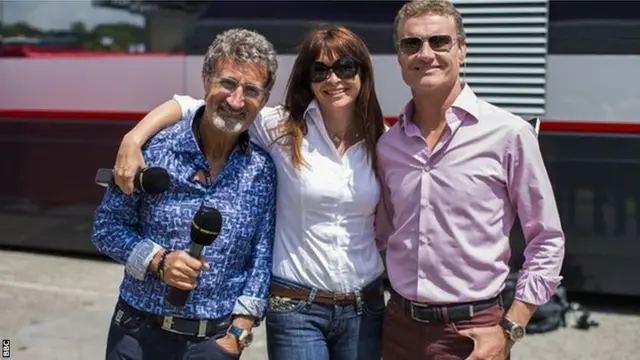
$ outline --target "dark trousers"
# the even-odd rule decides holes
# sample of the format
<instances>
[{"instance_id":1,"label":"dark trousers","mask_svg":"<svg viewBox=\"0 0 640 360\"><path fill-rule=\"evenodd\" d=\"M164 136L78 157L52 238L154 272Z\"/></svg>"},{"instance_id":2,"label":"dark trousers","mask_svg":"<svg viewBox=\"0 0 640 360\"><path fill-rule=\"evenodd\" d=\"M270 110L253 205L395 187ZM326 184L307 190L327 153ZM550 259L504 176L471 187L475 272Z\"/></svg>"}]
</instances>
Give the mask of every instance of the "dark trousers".
<instances>
[{"instance_id":1,"label":"dark trousers","mask_svg":"<svg viewBox=\"0 0 640 360\"><path fill-rule=\"evenodd\" d=\"M160 326L150 321L148 315L126 306L126 311L116 315L122 307L121 300L117 306L111 321L107 341L106 360L238 360L239 356L228 353L217 345L216 340L226 334L224 330L209 337L199 338L194 336L180 335L163 330Z\"/></svg>"},{"instance_id":2,"label":"dark trousers","mask_svg":"<svg viewBox=\"0 0 640 360\"><path fill-rule=\"evenodd\" d=\"M384 322L383 335L383 359L396 360L464 360L470 355L474 348L473 340L458 333L457 331L477 327L487 327L497 325L504 312L503 306L497 304L487 309L475 313L471 319L457 322L439 323L423 323L412 319L406 302L394 291L387 305Z\"/></svg>"}]
</instances>

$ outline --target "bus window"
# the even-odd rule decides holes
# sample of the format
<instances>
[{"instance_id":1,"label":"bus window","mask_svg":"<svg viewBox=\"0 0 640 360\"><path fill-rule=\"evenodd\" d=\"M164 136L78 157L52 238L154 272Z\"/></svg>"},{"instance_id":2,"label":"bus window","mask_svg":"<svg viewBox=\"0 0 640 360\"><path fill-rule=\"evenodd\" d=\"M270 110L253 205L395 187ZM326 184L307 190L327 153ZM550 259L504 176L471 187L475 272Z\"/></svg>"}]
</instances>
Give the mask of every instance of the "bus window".
<instances>
[{"instance_id":1,"label":"bus window","mask_svg":"<svg viewBox=\"0 0 640 360\"><path fill-rule=\"evenodd\" d=\"M238 13L238 3L223 1L211 2L209 8L203 12L187 34L184 51L191 55L203 55L215 35L231 27L245 27L260 32L273 42L279 54L295 54L297 46L309 30L319 23L326 22L344 25L353 31L363 39L372 53L382 53L391 54L395 53L392 37L394 17L403 3L398 1L383 1L367 2L364 10L362 1L315 1L311 2L295 1L242 1L243 11Z\"/></svg>"},{"instance_id":2,"label":"bus window","mask_svg":"<svg viewBox=\"0 0 640 360\"><path fill-rule=\"evenodd\" d=\"M613 0L581 1L551 0L549 6L549 54L640 54L640 1L617 1Z\"/></svg>"}]
</instances>

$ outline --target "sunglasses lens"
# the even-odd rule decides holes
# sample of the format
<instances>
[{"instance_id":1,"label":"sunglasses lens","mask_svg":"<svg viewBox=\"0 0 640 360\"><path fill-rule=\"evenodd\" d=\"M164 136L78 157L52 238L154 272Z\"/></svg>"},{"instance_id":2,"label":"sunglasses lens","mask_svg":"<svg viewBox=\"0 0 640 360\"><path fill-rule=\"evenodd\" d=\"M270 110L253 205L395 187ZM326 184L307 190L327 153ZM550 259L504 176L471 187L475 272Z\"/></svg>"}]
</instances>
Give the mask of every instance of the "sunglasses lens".
<instances>
[{"instance_id":1,"label":"sunglasses lens","mask_svg":"<svg viewBox=\"0 0 640 360\"><path fill-rule=\"evenodd\" d=\"M445 35L437 35L429 38L429 46L435 51L446 51L450 49L452 44L452 40L451 36Z\"/></svg>"},{"instance_id":2,"label":"sunglasses lens","mask_svg":"<svg viewBox=\"0 0 640 360\"><path fill-rule=\"evenodd\" d=\"M323 81L328 77L329 69L326 65L320 62L316 62L312 65L311 70L311 81L314 82L319 82Z\"/></svg>"},{"instance_id":3,"label":"sunglasses lens","mask_svg":"<svg viewBox=\"0 0 640 360\"><path fill-rule=\"evenodd\" d=\"M347 57L342 59L338 60L334 66L334 70L337 76L342 79L350 79L354 77L358 74L359 68L357 61L355 59Z\"/></svg>"},{"instance_id":4,"label":"sunglasses lens","mask_svg":"<svg viewBox=\"0 0 640 360\"><path fill-rule=\"evenodd\" d=\"M407 37L409 38L404 38L400 40L399 46L401 51L406 54L411 55L416 53L419 52L422 47L423 43L422 39L417 37Z\"/></svg>"}]
</instances>

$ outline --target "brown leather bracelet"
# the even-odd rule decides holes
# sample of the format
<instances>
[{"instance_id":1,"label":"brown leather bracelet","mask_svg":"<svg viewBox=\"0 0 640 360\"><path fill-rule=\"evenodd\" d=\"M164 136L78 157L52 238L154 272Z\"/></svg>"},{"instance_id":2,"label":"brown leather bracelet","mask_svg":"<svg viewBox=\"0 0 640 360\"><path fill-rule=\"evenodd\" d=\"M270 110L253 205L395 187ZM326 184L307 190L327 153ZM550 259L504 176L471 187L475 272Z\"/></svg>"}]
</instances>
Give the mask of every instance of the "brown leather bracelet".
<instances>
[{"instance_id":1,"label":"brown leather bracelet","mask_svg":"<svg viewBox=\"0 0 640 360\"><path fill-rule=\"evenodd\" d=\"M167 250L161 255L157 268L157 273L158 277L162 280L164 280L165 261L168 254L172 252L172 250Z\"/></svg>"}]
</instances>

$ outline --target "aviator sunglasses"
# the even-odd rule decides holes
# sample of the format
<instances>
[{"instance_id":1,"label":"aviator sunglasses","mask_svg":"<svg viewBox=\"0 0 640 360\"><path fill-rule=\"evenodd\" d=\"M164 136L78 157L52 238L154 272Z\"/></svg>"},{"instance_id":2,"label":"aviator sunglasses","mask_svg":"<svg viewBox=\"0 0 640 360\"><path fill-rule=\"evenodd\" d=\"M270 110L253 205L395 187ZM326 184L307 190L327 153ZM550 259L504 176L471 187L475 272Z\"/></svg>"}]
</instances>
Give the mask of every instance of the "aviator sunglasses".
<instances>
[{"instance_id":1,"label":"aviator sunglasses","mask_svg":"<svg viewBox=\"0 0 640 360\"><path fill-rule=\"evenodd\" d=\"M314 62L311 67L311 81L315 83L321 82L327 79L332 71L339 78L345 80L354 78L358 73L360 68L358 60L352 57L342 57L336 61L331 65L327 65L319 61Z\"/></svg>"},{"instance_id":2,"label":"aviator sunglasses","mask_svg":"<svg viewBox=\"0 0 640 360\"><path fill-rule=\"evenodd\" d=\"M418 53L426 42L432 50L436 52L445 52L450 50L453 45L453 40L451 36L447 35L435 35L428 37L420 37L414 36L403 38L398 43L399 50L406 55L412 55Z\"/></svg>"}]
</instances>

